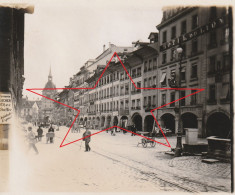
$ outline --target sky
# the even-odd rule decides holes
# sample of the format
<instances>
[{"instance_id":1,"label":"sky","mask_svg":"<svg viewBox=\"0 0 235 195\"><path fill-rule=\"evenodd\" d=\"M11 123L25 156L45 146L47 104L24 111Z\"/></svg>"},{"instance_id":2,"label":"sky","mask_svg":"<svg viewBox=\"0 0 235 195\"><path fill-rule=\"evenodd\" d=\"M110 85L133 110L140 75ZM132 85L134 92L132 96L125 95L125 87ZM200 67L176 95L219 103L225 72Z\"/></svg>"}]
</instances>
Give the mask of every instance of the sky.
<instances>
[{"instance_id":1,"label":"sky","mask_svg":"<svg viewBox=\"0 0 235 195\"><path fill-rule=\"evenodd\" d=\"M43 88L48 80L49 71L51 66L53 81L57 88L61 88L69 84L69 78L76 74L88 59L93 59L102 53L104 43L108 47L109 42L118 46L131 46L133 41L141 40L142 41L148 41L149 32L157 32L156 26L161 22L162 16L162 7L171 5L186 5L184 0L170 0L166 1L158 0L16 0L6 0L6 2L21 3L28 3L34 6L34 14L25 14L25 24L24 75L25 79L23 95L27 95L30 99L36 98L37 100L38 96L26 91L27 88ZM207 5L211 1L203 0L187 0L187 5L193 2ZM214 0L214 3L223 4L230 1L222 0L224 1Z\"/></svg>"},{"instance_id":2,"label":"sky","mask_svg":"<svg viewBox=\"0 0 235 195\"><path fill-rule=\"evenodd\" d=\"M25 14L25 71L24 95L30 98L39 98L25 90L27 88L43 88L47 82L50 66L52 71L53 81L57 87L63 87L69 83L69 78L78 72L81 66L89 59L93 59L102 53L104 43L108 47L109 42L119 46L131 46L133 41L141 40L148 41L149 32L157 32L156 25L160 23L162 17L162 13L161 9L156 2L152 1L148 4L139 4L132 1L103 1L105 0L98 1L88 0L84 1L62 0L55 1L38 1L34 2L35 9L33 14Z\"/></svg>"}]
</instances>

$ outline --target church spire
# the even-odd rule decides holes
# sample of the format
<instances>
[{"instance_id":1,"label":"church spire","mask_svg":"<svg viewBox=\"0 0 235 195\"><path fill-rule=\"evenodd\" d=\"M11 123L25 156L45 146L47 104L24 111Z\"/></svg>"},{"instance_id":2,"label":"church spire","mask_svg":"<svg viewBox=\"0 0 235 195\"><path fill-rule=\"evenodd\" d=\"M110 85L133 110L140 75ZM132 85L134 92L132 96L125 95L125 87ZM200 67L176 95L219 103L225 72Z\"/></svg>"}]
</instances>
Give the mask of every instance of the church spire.
<instances>
[{"instance_id":1,"label":"church spire","mask_svg":"<svg viewBox=\"0 0 235 195\"><path fill-rule=\"evenodd\" d=\"M51 67L50 65L50 69L48 79L50 82L52 80Z\"/></svg>"}]
</instances>

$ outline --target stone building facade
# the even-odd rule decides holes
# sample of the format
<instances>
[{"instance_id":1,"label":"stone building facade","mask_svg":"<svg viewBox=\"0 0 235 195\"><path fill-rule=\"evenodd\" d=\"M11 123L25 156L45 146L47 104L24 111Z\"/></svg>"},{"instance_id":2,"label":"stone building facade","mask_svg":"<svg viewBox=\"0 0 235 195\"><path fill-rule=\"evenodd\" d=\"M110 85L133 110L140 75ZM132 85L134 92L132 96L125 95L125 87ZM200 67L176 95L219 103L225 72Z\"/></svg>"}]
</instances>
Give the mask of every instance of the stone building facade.
<instances>
[{"instance_id":1,"label":"stone building facade","mask_svg":"<svg viewBox=\"0 0 235 195\"><path fill-rule=\"evenodd\" d=\"M160 49L159 68L160 82L162 87L170 88L168 80L173 71L177 75L181 74L181 87L186 88L201 88L206 89L202 92L180 101L182 114L183 128L199 128L199 136L203 137L213 135L224 137L228 137L231 132L230 119L230 110L231 102L229 93L230 85L230 74L232 65L229 59L229 32L228 9L225 7L181 7L164 10L162 21L157 27L159 31L159 39ZM159 121L169 127L178 127L178 117L174 110L175 105L173 104L158 110L157 116ZM194 90L183 90L179 91L171 90L166 90L159 93L158 104L163 104L174 100L194 92ZM181 65L183 67L179 73L179 66L180 60L175 49L179 47L183 48ZM174 104L179 104L179 101Z\"/></svg>"}]
</instances>

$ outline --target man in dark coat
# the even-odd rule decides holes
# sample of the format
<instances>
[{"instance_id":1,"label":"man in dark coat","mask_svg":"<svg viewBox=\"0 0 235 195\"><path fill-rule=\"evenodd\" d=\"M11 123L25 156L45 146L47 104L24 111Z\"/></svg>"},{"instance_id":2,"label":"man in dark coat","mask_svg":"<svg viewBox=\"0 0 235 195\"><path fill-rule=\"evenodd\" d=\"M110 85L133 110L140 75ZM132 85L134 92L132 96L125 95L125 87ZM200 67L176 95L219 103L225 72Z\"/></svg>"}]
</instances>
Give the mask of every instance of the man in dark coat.
<instances>
[{"instance_id":1,"label":"man in dark coat","mask_svg":"<svg viewBox=\"0 0 235 195\"><path fill-rule=\"evenodd\" d=\"M37 128L38 137L38 141L41 141L42 136L43 132L42 128L41 127L40 125L38 129Z\"/></svg>"},{"instance_id":2,"label":"man in dark coat","mask_svg":"<svg viewBox=\"0 0 235 195\"><path fill-rule=\"evenodd\" d=\"M89 143L91 139L92 138L90 138L91 133L88 129L87 127L86 130L83 134L83 137L87 137L85 138L82 140L85 141L85 152L87 152L91 150L90 145L89 147ZM86 136L90 136L88 137Z\"/></svg>"}]
</instances>

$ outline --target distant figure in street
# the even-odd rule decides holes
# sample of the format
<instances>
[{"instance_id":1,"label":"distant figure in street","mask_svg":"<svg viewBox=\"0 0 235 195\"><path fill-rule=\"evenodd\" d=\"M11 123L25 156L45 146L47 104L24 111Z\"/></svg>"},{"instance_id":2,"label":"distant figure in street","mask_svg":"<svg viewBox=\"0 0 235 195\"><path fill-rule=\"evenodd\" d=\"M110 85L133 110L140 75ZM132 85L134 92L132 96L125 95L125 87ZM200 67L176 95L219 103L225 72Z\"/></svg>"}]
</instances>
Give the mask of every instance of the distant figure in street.
<instances>
[{"instance_id":1,"label":"distant figure in street","mask_svg":"<svg viewBox=\"0 0 235 195\"><path fill-rule=\"evenodd\" d=\"M37 155L39 153L35 145L36 141L36 138L34 137L36 137L33 131L32 132L32 127L28 127L28 135L27 136L29 144L28 151L32 148L33 148Z\"/></svg>"},{"instance_id":2,"label":"distant figure in street","mask_svg":"<svg viewBox=\"0 0 235 195\"><path fill-rule=\"evenodd\" d=\"M54 129L51 123L50 129L49 127L48 133L54 133ZM53 143L53 137L50 137L50 143Z\"/></svg>"},{"instance_id":3,"label":"distant figure in street","mask_svg":"<svg viewBox=\"0 0 235 195\"><path fill-rule=\"evenodd\" d=\"M134 123L132 126L132 130L130 130L134 133L131 134L131 136L135 136L134 132L135 133L136 133L136 128Z\"/></svg>"},{"instance_id":4,"label":"distant figure in street","mask_svg":"<svg viewBox=\"0 0 235 195\"><path fill-rule=\"evenodd\" d=\"M85 152L86 152L90 151L91 147L90 149L89 143L91 139L92 138L90 138L91 133L88 129L86 126L86 130L83 134L83 137L87 137L85 138L82 140L85 141ZM88 137L86 136L90 136Z\"/></svg>"},{"instance_id":5,"label":"distant figure in street","mask_svg":"<svg viewBox=\"0 0 235 195\"><path fill-rule=\"evenodd\" d=\"M37 128L38 137L38 141L42 141L41 140L43 134L43 131L40 125L38 129Z\"/></svg>"}]
</instances>

